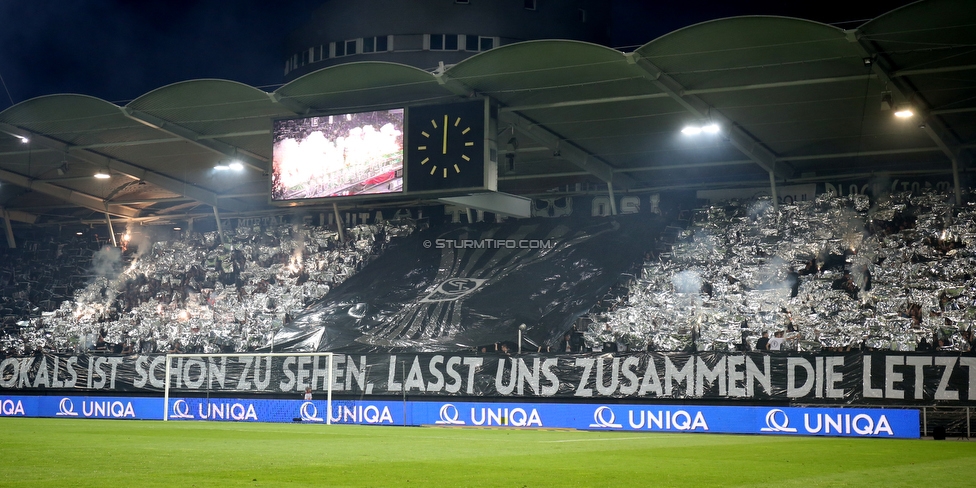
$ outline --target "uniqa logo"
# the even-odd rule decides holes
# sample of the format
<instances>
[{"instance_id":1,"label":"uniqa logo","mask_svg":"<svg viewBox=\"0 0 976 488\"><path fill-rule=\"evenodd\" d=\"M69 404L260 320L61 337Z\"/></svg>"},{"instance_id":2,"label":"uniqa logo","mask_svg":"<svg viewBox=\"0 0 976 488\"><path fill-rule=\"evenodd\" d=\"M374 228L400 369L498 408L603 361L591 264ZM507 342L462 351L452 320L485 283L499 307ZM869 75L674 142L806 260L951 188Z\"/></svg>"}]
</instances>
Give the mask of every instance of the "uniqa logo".
<instances>
[{"instance_id":1,"label":"uniqa logo","mask_svg":"<svg viewBox=\"0 0 976 488\"><path fill-rule=\"evenodd\" d=\"M366 406L360 405L354 405L351 407L347 405L337 406L333 410L331 419L332 423L362 423L371 424L386 423L393 424L392 415L388 407L384 406L381 408L371 404Z\"/></svg>"},{"instance_id":2,"label":"uniqa logo","mask_svg":"<svg viewBox=\"0 0 976 488\"><path fill-rule=\"evenodd\" d=\"M237 421L248 420L259 420L255 410L253 404L249 404L245 405L240 403L215 403L198 404L198 414L201 419L220 420L233 420Z\"/></svg>"},{"instance_id":3,"label":"uniqa logo","mask_svg":"<svg viewBox=\"0 0 976 488\"><path fill-rule=\"evenodd\" d=\"M65 397L61 399L59 406L59 411L55 416L77 416L79 415L74 409L73 403L70 398Z\"/></svg>"},{"instance_id":4,"label":"uniqa logo","mask_svg":"<svg viewBox=\"0 0 976 488\"><path fill-rule=\"evenodd\" d=\"M301 405L300 410L300 416L302 421L311 422L322 422L325 420L318 416L317 408L312 401L306 401Z\"/></svg>"},{"instance_id":5,"label":"uniqa logo","mask_svg":"<svg viewBox=\"0 0 976 488\"><path fill-rule=\"evenodd\" d=\"M5 416L20 415L25 415L24 409L21 400L14 401L9 399L5 399L0 405L0 413Z\"/></svg>"},{"instance_id":6,"label":"uniqa logo","mask_svg":"<svg viewBox=\"0 0 976 488\"><path fill-rule=\"evenodd\" d=\"M832 415L815 413L816 427L812 426L810 420L810 414L804 414L804 427L808 433L817 434L852 434L865 436L870 435L876 436L885 432L889 437L894 435L886 415L882 414L876 421L870 415L863 413L853 415L849 413Z\"/></svg>"},{"instance_id":7,"label":"uniqa logo","mask_svg":"<svg viewBox=\"0 0 976 488\"><path fill-rule=\"evenodd\" d=\"M543 425L541 418L537 410L533 408L528 412L522 408L510 408L506 407L493 409L489 408L480 408L480 420L478 417L478 413L475 408L471 408L471 422L475 425L492 425L505 426L526 427L533 426L542 427Z\"/></svg>"},{"instance_id":8,"label":"uniqa logo","mask_svg":"<svg viewBox=\"0 0 976 488\"><path fill-rule=\"evenodd\" d=\"M172 415L168 418L179 419L193 419L194 417L190 412L190 408L186 401L182 399L179 399L174 402L172 409Z\"/></svg>"},{"instance_id":9,"label":"uniqa logo","mask_svg":"<svg viewBox=\"0 0 976 488\"><path fill-rule=\"evenodd\" d=\"M760 431L765 432L775 432L796 433L798 429L789 427L789 418L785 411L778 409L773 409L768 411L765 418L766 427L761 428Z\"/></svg>"},{"instance_id":10,"label":"uniqa logo","mask_svg":"<svg viewBox=\"0 0 976 488\"><path fill-rule=\"evenodd\" d=\"M593 415L594 423L590 424L589 427L594 428L621 428L623 424L615 423L615 415L611 408L607 406L600 406L595 410ZM607 416L608 412L610 416Z\"/></svg>"},{"instance_id":11,"label":"uniqa logo","mask_svg":"<svg viewBox=\"0 0 976 488\"><path fill-rule=\"evenodd\" d=\"M434 422L435 424L444 425L465 425L464 421L459 419L459 412L453 404L448 403L442 406L439 413L440 419Z\"/></svg>"},{"instance_id":12,"label":"uniqa logo","mask_svg":"<svg viewBox=\"0 0 976 488\"><path fill-rule=\"evenodd\" d=\"M119 418L128 417L135 418L136 416L133 408L131 402L124 403L120 401L82 401L82 412L85 417L106 417Z\"/></svg>"},{"instance_id":13,"label":"uniqa logo","mask_svg":"<svg viewBox=\"0 0 976 488\"><path fill-rule=\"evenodd\" d=\"M658 410L656 413L649 410L640 410L636 420L633 409L628 411L628 418L630 427L634 429L640 429L645 428L651 430L677 430L681 431L690 430L697 430L708 431L709 428L701 411L695 411L694 415L684 410L678 410L674 411L666 410Z\"/></svg>"}]
</instances>

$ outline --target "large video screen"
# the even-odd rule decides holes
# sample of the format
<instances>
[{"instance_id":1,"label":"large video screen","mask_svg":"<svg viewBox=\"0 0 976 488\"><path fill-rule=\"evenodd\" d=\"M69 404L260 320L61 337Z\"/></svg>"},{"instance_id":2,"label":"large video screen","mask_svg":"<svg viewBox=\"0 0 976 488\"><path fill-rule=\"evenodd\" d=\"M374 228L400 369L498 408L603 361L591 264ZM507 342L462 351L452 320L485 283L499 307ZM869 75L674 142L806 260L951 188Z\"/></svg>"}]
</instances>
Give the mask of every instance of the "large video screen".
<instances>
[{"instance_id":1,"label":"large video screen","mask_svg":"<svg viewBox=\"0 0 976 488\"><path fill-rule=\"evenodd\" d=\"M403 133L404 109L398 108L388 110L334 115L275 121L273 129L273 159L271 197L272 201L283 201L403 192Z\"/></svg>"}]
</instances>

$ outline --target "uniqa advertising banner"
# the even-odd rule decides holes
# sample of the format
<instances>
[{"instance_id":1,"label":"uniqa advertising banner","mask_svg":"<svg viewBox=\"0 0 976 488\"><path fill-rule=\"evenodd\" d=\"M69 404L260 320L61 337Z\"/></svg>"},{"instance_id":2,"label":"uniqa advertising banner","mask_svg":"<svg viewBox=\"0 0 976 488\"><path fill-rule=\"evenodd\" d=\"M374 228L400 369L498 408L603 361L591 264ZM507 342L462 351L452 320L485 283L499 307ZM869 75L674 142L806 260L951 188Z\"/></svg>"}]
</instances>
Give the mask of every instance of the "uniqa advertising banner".
<instances>
[{"instance_id":1,"label":"uniqa advertising banner","mask_svg":"<svg viewBox=\"0 0 976 488\"><path fill-rule=\"evenodd\" d=\"M919 438L919 411L912 409L754 407L724 406L536 403L349 401L306 400L171 398L165 410L165 419L175 421L287 422L419 426L559 428L609 431L676 432L905 438ZM135 419L164 419L164 400L160 398L0 396L0 416Z\"/></svg>"},{"instance_id":2,"label":"uniqa advertising banner","mask_svg":"<svg viewBox=\"0 0 976 488\"><path fill-rule=\"evenodd\" d=\"M278 356L188 357L170 358L170 394L216 392L301 396L307 386L320 393L330 386L338 396L391 396L553 398L706 399L834 404L891 405L931 404L976 405L976 356L888 353L833 355L705 352L701 353L668 353L549 355L404 354L334 355L332 378L328 378L328 356ZM98 356L44 355L0 360L0 392L7 393L46 390L81 392L160 392L166 387L166 355Z\"/></svg>"},{"instance_id":3,"label":"uniqa advertising banner","mask_svg":"<svg viewBox=\"0 0 976 488\"><path fill-rule=\"evenodd\" d=\"M163 420L163 398L84 396L25 396L0 396L0 417L43 417L154 420Z\"/></svg>"}]
</instances>

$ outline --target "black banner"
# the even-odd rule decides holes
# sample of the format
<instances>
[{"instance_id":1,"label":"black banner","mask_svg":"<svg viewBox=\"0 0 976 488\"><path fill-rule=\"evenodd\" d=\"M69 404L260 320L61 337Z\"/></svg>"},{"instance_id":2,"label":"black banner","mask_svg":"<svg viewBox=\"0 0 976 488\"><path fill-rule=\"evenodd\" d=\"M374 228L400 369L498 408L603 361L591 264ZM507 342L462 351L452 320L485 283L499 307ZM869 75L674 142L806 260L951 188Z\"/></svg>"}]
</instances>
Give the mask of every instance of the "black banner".
<instances>
[{"instance_id":1,"label":"black banner","mask_svg":"<svg viewBox=\"0 0 976 488\"><path fill-rule=\"evenodd\" d=\"M494 355L427 354L335 355L332 376L333 392L338 395L373 396L447 396L588 399L744 401L753 402L847 404L976 404L976 356L881 353L839 355L734 353L647 353L624 355L526 355L514 357ZM91 355L44 355L0 360L0 393L37 393L43 390L117 393L130 392L161 392L165 387L166 355L111 356ZM183 394L210 393L301 395L307 386L320 393L328 383L328 357L295 356L171 357L171 391Z\"/></svg>"},{"instance_id":2,"label":"black banner","mask_svg":"<svg viewBox=\"0 0 976 488\"><path fill-rule=\"evenodd\" d=\"M664 221L631 214L613 219L526 219L497 224L478 224L421 232L399 240L386 252L308 308L274 336L274 351L415 352L456 351L513 339L523 323L526 338L555 347L579 316L587 312L622 276L641 262L652 236L663 228Z\"/></svg>"}]
</instances>

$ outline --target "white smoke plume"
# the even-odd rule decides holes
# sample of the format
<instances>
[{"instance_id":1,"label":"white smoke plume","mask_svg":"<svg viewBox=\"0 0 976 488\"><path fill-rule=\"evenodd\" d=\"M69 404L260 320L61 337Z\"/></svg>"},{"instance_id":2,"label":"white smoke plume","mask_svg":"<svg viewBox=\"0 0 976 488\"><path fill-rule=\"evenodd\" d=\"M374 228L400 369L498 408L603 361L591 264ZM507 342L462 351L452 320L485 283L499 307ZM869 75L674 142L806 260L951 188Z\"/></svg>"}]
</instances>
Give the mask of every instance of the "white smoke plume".
<instances>
[{"instance_id":1,"label":"white smoke plume","mask_svg":"<svg viewBox=\"0 0 976 488\"><path fill-rule=\"evenodd\" d=\"M105 277L111 279L115 278L122 271L122 253L120 249L109 246L103 246L100 250L94 253L92 259L92 270L93 274L99 277Z\"/></svg>"}]
</instances>

